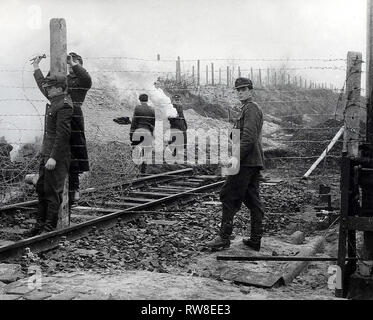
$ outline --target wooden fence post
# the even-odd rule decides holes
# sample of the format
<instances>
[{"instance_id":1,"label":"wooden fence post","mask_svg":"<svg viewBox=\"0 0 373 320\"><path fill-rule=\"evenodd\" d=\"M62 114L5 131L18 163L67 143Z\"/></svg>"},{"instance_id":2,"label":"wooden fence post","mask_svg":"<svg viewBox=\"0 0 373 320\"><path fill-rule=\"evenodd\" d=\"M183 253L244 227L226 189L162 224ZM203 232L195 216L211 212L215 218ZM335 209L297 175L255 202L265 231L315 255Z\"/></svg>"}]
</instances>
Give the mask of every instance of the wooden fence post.
<instances>
[{"instance_id":1,"label":"wooden fence post","mask_svg":"<svg viewBox=\"0 0 373 320\"><path fill-rule=\"evenodd\" d=\"M347 59L346 89L347 101L344 115L345 127L344 142L343 151L354 157L358 157L360 121L360 117L359 117L361 105L361 81L362 59L362 53L358 52L348 52Z\"/></svg>"},{"instance_id":2,"label":"wooden fence post","mask_svg":"<svg viewBox=\"0 0 373 320\"><path fill-rule=\"evenodd\" d=\"M227 67L226 75L227 77L227 87L229 87L230 83L230 70L228 65Z\"/></svg>"},{"instance_id":3,"label":"wooden fence post","mask_svg":"<svg viewBox=\"0 0 373 320\"><path fill-rule=\"evenodd\" d=\"M221 79L222 81L221 76L221 68L219 68L219 85L221 85Z\"/></svg>"},{"instance_id":4,"label":"wooden fence post","mask_svg":"<svg viewBox=\"0 0 373 320\"><path fill-rule=\"evenodd\" d=\"M262 79L261 70L259 67L259 86L262 87Z\"/></svg>"},{"instance_id":5,"label":"wooden fence post","mask_svg":"<svg viewBox=\"0 0 373 320\"><path fill-rule=\"evenodd\" d=\"M271 69L267 68L267 84L269 88L270 86L270 70Z\"/></svg>"},{"instance_id":6,"label":"wooden fence post","mask_svg":"<svg viewBox=\"0 0 373 320\"><path fill-rule=\"evenodd\" d=\"M214 85L214 65L215 64L211 63L211 83L213 87Z\"/></svg>"},{"instance_id":7,"label":"wooden fence post","mask_svg":"<svg viewBox=\"0 0 373 320\"><path fill-rule=\"evenodd\" d=\"M199 88L200 84L200 60L197 60L197 85Z\"/></svg>"},{"instance_id":8,"label":"wooden fence post","mask_svg":"<svg viewBox=\"0 0 373 320\"><path fill-rule=\"evenodd\" d=\"M176 63L176 83L179 84L181 83L181 77L180 62L180 57L178 56Z\"/></svg>"},{"instance_id":9,"label":"wooden fence post","mask_svg":"<svg viewBox=\"0 0 373 320\"><path fill-rule=\"evenodd\" d=\"M67 75L67 42L66 23L64 19L56 18L50 19L50 73L53 75L60 74ZM62 203L59 210L57 228L59 229L67 227L70 225L70 221L68 203L69 202L68 195L68 177L66 177L64 185L64 189L62 199Z\"/></svg>"},{"instance_id":10,"label":"wooden fence post","mask_svg":"<svg viewBox=\"0 0 373 320\"><path fill-rule=\"evenodd\" d=\"M206 78L205 83L207 87L208 84L208 65L206 65Z\"/></svg>"}]
</instances>

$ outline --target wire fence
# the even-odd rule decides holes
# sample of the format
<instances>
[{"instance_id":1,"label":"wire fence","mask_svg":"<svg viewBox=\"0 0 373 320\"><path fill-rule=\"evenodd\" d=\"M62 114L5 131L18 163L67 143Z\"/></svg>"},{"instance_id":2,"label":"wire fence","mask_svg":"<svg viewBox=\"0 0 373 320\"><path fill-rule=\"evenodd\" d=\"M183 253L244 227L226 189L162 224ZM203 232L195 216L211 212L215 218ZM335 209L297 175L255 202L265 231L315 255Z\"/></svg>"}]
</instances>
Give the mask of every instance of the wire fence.
<instances>
[{"instance_id":1,"label":"wire fence","mask_svg":"<svg viewBox=\"0 0 373 320\"><path fill-rule=\"evenodd\" d=\"M269 168L278 169L286 181L300 178L294 172L305 170L318 158L337 132L343 125L343 111L346 97L345 84L340 89L333 85L309 80L295 72L307 70L325 70L329 72L346 72L346 67L339 65L321 65L274 68L248 67L245 63L291 62L302 63L345 63L346 59L182 59L177 61L170 59L155 60L124 57L87 57L87 71L92 75L93 83L83 107L90 166L90 172L81 176L81 187L86 188L106 185L119 180L126 180L139 174L139 168L132 162L132 150L129 140L129 126L120 126L112 122L114 118L125 115L131 116L135 99L139 93L148 93L155 107L161 109L172 106L167 98L174 93L182 93L187 122L190 129L230 129L239 115L239 103L234 94L233 79L238 76L247 75L254 80L255 100L264 110L264 139L266 162ZM23 201L35 198L34 185L24 184L25 175L37 173L40 159L39 153L42 142L45 99L41 99L38 87L32 84L32 71L26 65L18 68L0 67L0 72L20 75L22 83L13 85L0 83L0 89L17 89L19 94L0 97L0 203ZM342 139L325 158L323 165L315 174L315 178L325 177L329 168L335 169L341 156ZM124 62L124 66L113 65L110 70L106 64L100 69L94 64L96 60L119 61ZM113 189L92 200L97 205L114 193ZM109 73L112 77L131 75L114 82L99 79ZM138 69L126 65L128 61L142 62ZM208 60L210 69L204 73L200 64ZM162 99L153 99L160 91L164 92ZM9 105L22 106L10 112ZM209 143L210 150L222 146ZM168 139L163 138L163 147L167 147ZM140 83L149 78L145 86ZM200 151L198 144L194 153ZM128 188L119 191L125 194ZM150 171L158 172L154 166ZM292 164L294 170L289 172ZM229 65L223 68L222 63ZM211 63L216 63L216 69ZM167 122L167 116L162 119ZM363 133L358 139L363 139ZM205 78L202 85L203 73Z\"/></svg>"}]
</instances>

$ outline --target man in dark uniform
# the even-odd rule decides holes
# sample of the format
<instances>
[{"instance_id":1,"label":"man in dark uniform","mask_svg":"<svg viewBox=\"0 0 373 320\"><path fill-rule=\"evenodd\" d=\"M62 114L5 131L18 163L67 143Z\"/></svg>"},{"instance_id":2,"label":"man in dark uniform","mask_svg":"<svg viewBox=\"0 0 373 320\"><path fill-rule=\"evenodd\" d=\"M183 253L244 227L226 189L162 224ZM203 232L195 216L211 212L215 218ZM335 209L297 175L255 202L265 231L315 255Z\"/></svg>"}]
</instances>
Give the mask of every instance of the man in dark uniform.
<instances>
[{"instance_id":1,"label":"man in dark uniform","mask_svg":"<svg viewBox=\"0 0 373 320\"><path fill-rule=\"evenodd\" d=\"M38 196L38 207L37 222L32 232L32 236L42 232L49 232L57 228L58 214L61 203L65 180L68 174L70 161L70 147L71 125L73 110L73 104L71 98L66 93L67 83L67 79L65 75L52 75L44 78L40 70L36 69L34 75L35 79L40 89L50 102L47 106L45 118L45 124L44 135L41 153L41 160L39 168L39 177L36 185L36 189Z\"/></svg>"},{"instance_id":2,"label":"man in dark uniform","mask_svg":"<svg viewBox=\"0 0 373 320\"><path fill-rule=\"evenodd\" d=\"M83 60L81 56L71 51L67 57L67 61L69 70L69 74L67 78L68 92L73 102L74 110L71 126L71 162L69 172L69 202L70 206L79 199L79 174L89 171L89 165L85 134L84 121L83 113L81 107L88 91L92 85L91 77L83 66Z\"/></svg>"},{"instance_id":3,"label":"man in dark uniform","mask_svg":"<svg viewBox=\"0 0 373 320\"><path fill-rule=\"evenodd\" d=\"M239 167L239 171L237 174L228 176L220 192L220 198L223 208L220 232L219 236L206 244L212 249L219 250L230 247L230 239L233 228L233 220L234 216L240 209L243 202L251 212L251 237L243 240L244 244L256 251L260 251L261 240L263 232L262 222L264 214L259 196L259 180L260 172L264 167L264 158L261 141L263 121L263 114L260 108L253 100L252 95L253 85L251 80L246 78L238 78L235 82L235 88L242 105L240 116L234 127L240 130L240 158L232 157L230 162L233 168Z\"/></svg>"},{"instance_id":4,"label":"man in dark uniform","mask_svg":"<svg viewBox=\"0 0 373 320\"><path fill-rule=\"evenodd\" d=\"M74 202L74 201L79 199L79 174L90 170L89 169L88 155L84 127L84 119L81 107L85 99L86 95L92 84L91 78L87 71L83 67L83 62L82 57L73 52L67 56L69 74L67 77L68 93L73 101L74 111L71 126L71 162L69 170L69 205L71 206ZM40 57L36 57L33 63L35 71L38 75L39 78L44 77L39 67L39 63L43 57L41 55Z\"/></svg>"},{"instance_id":5,"label":"man in dark uniform","mask_svg":"<svg viewBox=\"0 0 373 320\"><path fill-rule=\"evenodd\" d=\"M130 139L132 146L136 146L142 144L146 148L148 152L151 151L151 143L150 141L146 141L146 136L149 137L149 136L153 139L154 135L155 121L155 112L153 107L148 105L148 96L145 94L141 94L139 97L140 105L136 106L134 112L130 129ZM143 162L140 167L140 173L146 173L146 164L147 163ZM143 157L145 151L143 148L142 153ZM136 134L134 138L134 136L136 130ZM143 144L146 143L146 145Z\"/></svg>"},{"instance_id":6,"label":"man in dark uniform","mask_svg":"<svg viewBox=\"0 0 373 320\"><path fill-rule=\"evenodd\" d=\"M171 144L175 143L176 139L175 135L181 132L183 136L182 140L184 145L184 159L186 158L187 140L187 125L183 112L183 107L181 99L181 95L176 94L172 96L171 102L176 110L177 112L177 116L175 117L169 117L168 119L170 123L171 138L169 142L169 144ZM173 153L174 157L176 154L176 149L177 151L176 147Z\"/></svg>"}]
</instances>

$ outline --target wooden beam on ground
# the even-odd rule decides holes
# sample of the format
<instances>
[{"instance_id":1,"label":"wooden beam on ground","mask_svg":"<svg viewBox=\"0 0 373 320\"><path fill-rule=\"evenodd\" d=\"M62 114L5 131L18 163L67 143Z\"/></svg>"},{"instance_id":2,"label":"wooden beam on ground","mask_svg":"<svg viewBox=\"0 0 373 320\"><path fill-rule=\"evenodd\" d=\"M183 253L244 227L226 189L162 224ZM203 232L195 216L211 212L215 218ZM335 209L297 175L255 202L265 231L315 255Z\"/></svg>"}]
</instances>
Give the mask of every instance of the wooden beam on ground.
<instances>
[{"instance_id":1,"label":"wooden beam on ground","mask_svg":"<svg viewBox=\"0 0 373 320\"><path fill-rule=\"evenodd\" d=\"M303 179L307 179L315 169L326 156L328 153L333 147L338 140L339 140L343 133L345 129L344 125L337 133L327 147L320 156L305 174L304 173Z\"/></svg>"}]
</instances>

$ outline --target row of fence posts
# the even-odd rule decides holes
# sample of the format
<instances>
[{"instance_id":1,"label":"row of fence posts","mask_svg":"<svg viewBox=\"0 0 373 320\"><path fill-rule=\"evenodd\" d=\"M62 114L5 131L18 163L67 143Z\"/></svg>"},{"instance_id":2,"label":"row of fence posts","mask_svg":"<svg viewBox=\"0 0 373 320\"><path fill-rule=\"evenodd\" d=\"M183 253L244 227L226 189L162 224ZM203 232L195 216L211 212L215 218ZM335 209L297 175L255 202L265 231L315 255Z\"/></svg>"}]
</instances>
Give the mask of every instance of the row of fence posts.
<instances>
[{"instance_id":1,"label":"row of fence posts","mask_svg":"<svg viewBox=\"0 0 373 320\"><path fill-rule=\"evenodd\" d=\"M182 75L181 68L181 61L179 56L176 61L176 74L175 79L177 84L183 85L187 84L196 86L207 85L205 86L225 85L229 87L233 86L235 79L242 76L250 78L256 87L262 88L267 87L275 87L292 86L305 89L324 89L335 90L334 84L318 83L308 80L301 76L292 75L286 72L286 70L268 68L264 69L259 68L259 69L250 68L249 70L242 70L239 65L237 69L234 67L228 66L223 70L220 66L217 71L214 67L214 63L205 66L205 82L202 84L201 77L201 65L200 60L197 60L196 71L194 66L192 66L192 71ZM160 58L158 54L158 61ZM218 77L215 77L216 73Z\"/></svg>"}]
</instances>

